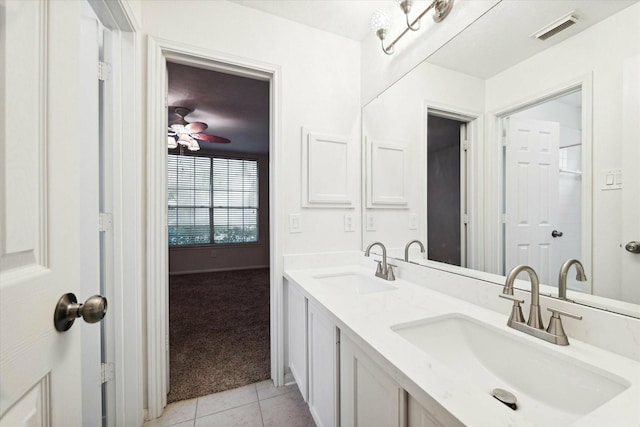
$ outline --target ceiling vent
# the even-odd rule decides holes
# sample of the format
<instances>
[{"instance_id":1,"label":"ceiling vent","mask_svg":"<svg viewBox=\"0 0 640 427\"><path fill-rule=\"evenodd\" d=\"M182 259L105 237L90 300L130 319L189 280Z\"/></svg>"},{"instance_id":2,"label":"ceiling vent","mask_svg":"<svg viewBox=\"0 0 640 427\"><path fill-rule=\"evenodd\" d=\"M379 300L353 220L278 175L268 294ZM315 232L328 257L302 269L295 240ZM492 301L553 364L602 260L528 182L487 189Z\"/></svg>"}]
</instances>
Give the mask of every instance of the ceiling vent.
<instances>
[{"instance_id":1,"label":"ceiling vent","mask_svg":"<svg viewBox=\"0 0 640 427\"><path fill-rule=\"evenodd\" d=\"M546 40L551 37L568 28L578 22L578 18L574 10L568 14L556 20L552 23L546 26L532 35L532 36L537 38L541 40Z\"/></svg>"}]
</instances>

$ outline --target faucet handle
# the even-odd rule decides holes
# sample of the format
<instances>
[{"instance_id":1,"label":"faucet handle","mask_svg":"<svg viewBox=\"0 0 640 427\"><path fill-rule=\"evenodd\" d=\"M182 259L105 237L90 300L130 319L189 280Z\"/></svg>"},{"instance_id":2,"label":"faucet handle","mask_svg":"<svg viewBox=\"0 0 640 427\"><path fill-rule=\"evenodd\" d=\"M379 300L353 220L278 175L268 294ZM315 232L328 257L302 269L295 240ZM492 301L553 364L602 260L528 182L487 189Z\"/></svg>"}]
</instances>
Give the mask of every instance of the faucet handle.
<instances>
[{"instance_id":1,"label":"faucet handle","mask_svg":"<svg viewBox=\"0 0 640 427\"><path fill-rule=\"evenodd\" d=\"M507 324L509 325L514 322L524 323L524 318L520 304L525 302L522 300L510 295L503 294L499 294L499 297L508 300L513 301L512 311Z\"/></svg>"},{"instance_id":2,"label":"faucet handle","mask_svg":"<svg viewBox=\"0 0 640 427\"><path fill-rule=\"evenodd\" d=\"M497 295L501 298L510 300L514 302L514 305L518 305L525 302L524 300L520 299L510 295L502 294Z\"/></svg>"},{"instance_id":3,"label":"faucet handle","mask_svg":"<svg viewBox=\"0 0 640 427\"><path fill-rule=\"evenodd\" d=\"M393 269L393 267L397 267L397 265L391 264L388 263L387 266L388 267L387 274L387 280L392 281L396 280L395 279L395 275Z\"/></svg>"},{"instance_id":4,"label":"faucet handle","mask_svg":"<svg viewBox=\"0 0 640 427\"><path fill-rule=\"evenodd\" d=\"M377 266L376 270L376 274L377 276L382 275L382 261L380 261L376 260Z\"/></svg>"},{"instance_id":5,"label":"faucet handle","mask_svg":"<svg viewBox=\"0 0 640 427\"><path fill-rule=\"evenodd\" d=\"M546 330L549 334L553 335L554 340L553 342L559 345L569 345L568 338L564 330L560 316L562 315L576 319L581 320L583 316L576 315L560 310L550 308L546 308L553 313Z\"/></svg>"},{"instance_id":6,"label":"faucet handle","mask_svg":"<svg viewBox=\"0 0 640 427\"><path fill-rule=\"evenodd\" d=\"M557 319L561 318L558 316L562 315L565 316L579 320L583 320L581 315L577 315L560 310L551 308L547 308L548 311L552 312L552 318L557 318Z\"/></svg>"}]
</instances>

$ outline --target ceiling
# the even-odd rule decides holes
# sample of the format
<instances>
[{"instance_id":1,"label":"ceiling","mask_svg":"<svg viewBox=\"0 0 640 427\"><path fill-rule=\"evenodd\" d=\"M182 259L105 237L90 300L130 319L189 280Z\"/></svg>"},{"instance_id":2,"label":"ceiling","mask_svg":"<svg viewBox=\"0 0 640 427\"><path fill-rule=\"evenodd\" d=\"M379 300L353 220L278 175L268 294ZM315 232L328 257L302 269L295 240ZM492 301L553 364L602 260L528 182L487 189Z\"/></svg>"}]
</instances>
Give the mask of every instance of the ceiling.
<instances>
[{"instance_id":1,"label":"ceiling","mask_svg":"<svg viewBox=\"0 0 640 427\"><path fill-rule=\"evenodd\" d=\"M638 1L634 0L503 0L431 56L429 62L443 67L486 79L549 47L558 43ZM229 144L201 143L203 149L251 153L267 153L269 137L269 83L219 72L169 63L169 106L186 107L194 111L185 117L188 122L201 121L209 125L206 133L231 139ZM392 0L229 0L235 3L356 40L374 36L369 28L369 20L374 11L382 7L399 9ZM534 39L532 34L571 11L577 14L579 22L545 41ZM426 1L417 0L413 10L422 10Z\"/></svg>"},{"instance_id":2,"label":"ceiling","mask_svg":"<svg viewBox=\"0 0 640 427\"><path fill-rule=\"evenodd\" d=\"M370 27L370 18L377 9L397 7L393 0L229 0L234 3L249 7L318 29L346 37L354 40L360 41L368 35L375 37ZM399 7L397 12L401 13Z\"/></svg>"},{"instance_id":3,"label":"ceiling","mask_svg":"<svg viewBox=\"0 0 640 427\"><path fill-rule=\"evenodd\" d=\"M208 126L204 133L223 137L232 141L226 144L203 142L199 143L203 150L219 150L257 154L269 152L269 108L270 98L268 81L262 81L174 63L168 63L168 104L172 107L185 107L193 111L184 118L189 122L205 122ZM177 116L169 116L169 124L174 119L180 118Z\"/></svg>"},{"instance_id":4,"label":"ceiling","mask_svg":"<svg viewBox=\"0 0 640 427\"><path fill-rule=\"evenodd\" d=\"M428 58L429 63L477 77L487 79L534 55L559 43L631 5L639 0L504 0ZM542 42L531 35L573 11L579 19L576 24Z\"/></svg>"}]
</instances>

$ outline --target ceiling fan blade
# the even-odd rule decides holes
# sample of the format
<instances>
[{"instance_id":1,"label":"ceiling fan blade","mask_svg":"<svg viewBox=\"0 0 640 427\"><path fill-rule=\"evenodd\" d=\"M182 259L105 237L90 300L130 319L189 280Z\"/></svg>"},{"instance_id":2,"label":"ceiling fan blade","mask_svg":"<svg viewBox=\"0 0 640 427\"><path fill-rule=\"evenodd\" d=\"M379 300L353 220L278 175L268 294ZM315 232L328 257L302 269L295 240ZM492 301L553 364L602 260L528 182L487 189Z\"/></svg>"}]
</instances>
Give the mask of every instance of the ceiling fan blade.
<instances>
[{"instance_id":1,"label":"ceiling fan blade","mask_svg":"<svg viewBox=\"0 0 640 427\"><path fill-rule=\"evenodd\" d=\"M200 133L204 131L204 130L208 128L208 124L201 122L193 122L188 124L184 127L191 133Z\"/></svg>"},{"instance_id":2,"label":"ceiling fan blade","mask_svg":"<svg viewBox=\"0 0 640 427\"><path fill-rule=\"evenodd\" d=\"M226 138L218 136L199 133L197 134L192 134L192 137L198 140L215 143L230 143L230 140Z\"/></svg>"}]
</instances>

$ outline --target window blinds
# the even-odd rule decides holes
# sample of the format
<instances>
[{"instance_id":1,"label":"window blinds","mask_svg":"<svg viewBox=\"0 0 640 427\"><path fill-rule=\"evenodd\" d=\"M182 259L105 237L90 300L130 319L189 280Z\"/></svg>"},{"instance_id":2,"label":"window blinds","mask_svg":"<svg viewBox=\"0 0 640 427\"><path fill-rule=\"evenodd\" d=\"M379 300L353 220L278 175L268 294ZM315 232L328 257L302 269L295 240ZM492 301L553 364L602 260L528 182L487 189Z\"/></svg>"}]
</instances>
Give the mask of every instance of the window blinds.
<instances>
[{"instance_id":1,"label":"window blinds","mask_svg":"<svg viewBox=\"0 0 640 427\"><path fill-rule=\"evenodd\" d=\"M218 243L241 243L258 241L258 169L256 160L235 159L215 157L168 155L168 213L169 245L192 245Z\"/></svg>"}]
</instances>

